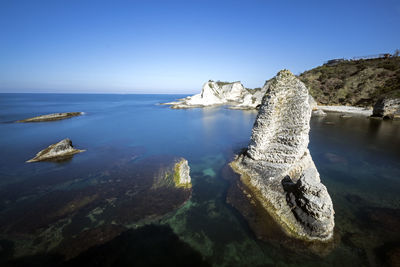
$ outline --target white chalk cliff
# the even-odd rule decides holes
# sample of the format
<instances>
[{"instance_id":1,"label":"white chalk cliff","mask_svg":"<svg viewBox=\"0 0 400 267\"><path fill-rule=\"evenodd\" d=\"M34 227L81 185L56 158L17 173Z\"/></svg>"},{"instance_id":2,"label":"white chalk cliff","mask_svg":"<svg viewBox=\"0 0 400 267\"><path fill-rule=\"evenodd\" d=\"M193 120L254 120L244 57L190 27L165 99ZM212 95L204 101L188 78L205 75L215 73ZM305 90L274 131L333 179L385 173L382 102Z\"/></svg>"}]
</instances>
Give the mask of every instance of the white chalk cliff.
<instances>
[{"instance_id":1,"label":"white chalk cliff","mask_svg":"<svg viewBox=\"0 0 400 267\"><path fill-rule=\"evenodd\" d=\"M289 235L306 240L327 240L332 237L334 225L334 212L331 199L326 188L321 182L318 172L308 149L311 111L310 100L307 87L288 70L279 71L278 75L267 82L265 86L266 92L261 104L253 129L250 143L246 151L236 157L231 165L234 170L241 175L241 180L253 191L262 205L275 219Z\"/></svg>"},{"instance_id":2,"label":"white chalk cliff","mask_svg":"<svg viewBox=\"0 0 400 267\"><path fill-rule=\"evenodd\" d=\"M256 109L261 105L262 99L267 90L269 81L266 82L262 88L252 89L245 88L240 82L234 82L230 83L226 82L220 82L208 81L203 85L201 93L171 102L163 104L166 105L171 105L171 108L178 109L213 106L220 105L229 105L233 109ZM313 110L317 108L317 104L311 95L309 95L309 102Z\"/></svg>"},{"instance_id":3,"label":"white chalk cliff","mask_svg":"<svg viewBox=\"0 0 400 267\"><path fill-rule=\"evenodd\" d=\"M252 109L257 107L260 103L265 92L262 92L262 89L247 89L239 82L231 82L233 83L208 81L203 85L201 93L178 100L174 102L166 103L165 104L177 109L182 108L202 107L220 105L230 105L236 108L243 109Z\"/></svg>"}]
</instances>

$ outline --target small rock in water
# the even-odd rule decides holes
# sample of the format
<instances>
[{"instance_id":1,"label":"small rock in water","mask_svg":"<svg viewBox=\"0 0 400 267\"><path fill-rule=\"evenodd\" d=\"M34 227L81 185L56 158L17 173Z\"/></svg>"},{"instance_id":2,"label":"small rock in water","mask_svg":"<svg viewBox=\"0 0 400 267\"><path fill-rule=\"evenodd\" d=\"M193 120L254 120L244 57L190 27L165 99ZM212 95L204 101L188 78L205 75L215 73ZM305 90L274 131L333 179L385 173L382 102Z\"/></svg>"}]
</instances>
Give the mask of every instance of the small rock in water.
<instances>
[{"instance_id":1,"label":"small rock in water","mask_svg":"<svg viewBox=\"0 0 400 267\"><path fill-rule=\"evenodd\" d=\"M340 115L340 118L351 118L352 116L347 114L344 114Z\"/></svg>"},{"instance_id":2,"label":"small rock in water","mask_svg":"<svg viewBox=\"0 0 400 267\"><path fill-rule=\"evenodd\" d=\"M35 162L49 160L66 158L78 153L84 152L86 150L81 150L73 148L71 139L66 138L59 142L55 144L53 144L37 153L35 157L34 158L27 161L28 162Z\"/></svg>"},{"instance_id":3,"label":"small rock in water","mask_svg":"<svg viewBox=\"0 0 400 267\"><path fill-rule=\"evenodd\" d=\"M190 166L189 168L188 162L186 159L182 158L180 161L175 164L175 169L174 180L176 184L176 186L181 187L191 187Z\"/></svg>"},{"instance_id":4,"label":"small rock in water","mask_svg":"<svg viewBox=\"0 0 400 267\"><path fill-rule=\"evenodd\" d=\"M82 115L84 113L82 112L69 112L65 113L56 113L44 115L39 116L26 119L17 121L18 122L41 122L52 121L61 120L73 117Z\"/></svg>"},{"instance_id":5,"label":"small rock in water","mask_svg":"<svg viewBox=\"0 0 400 267\"><path fill-rule=\"evenodd\" d=\"M327 115L323 110L319 109L315 110L312 112L313 117L314 116L321 117L327 116Z\"/></svg>"}]
</instances>

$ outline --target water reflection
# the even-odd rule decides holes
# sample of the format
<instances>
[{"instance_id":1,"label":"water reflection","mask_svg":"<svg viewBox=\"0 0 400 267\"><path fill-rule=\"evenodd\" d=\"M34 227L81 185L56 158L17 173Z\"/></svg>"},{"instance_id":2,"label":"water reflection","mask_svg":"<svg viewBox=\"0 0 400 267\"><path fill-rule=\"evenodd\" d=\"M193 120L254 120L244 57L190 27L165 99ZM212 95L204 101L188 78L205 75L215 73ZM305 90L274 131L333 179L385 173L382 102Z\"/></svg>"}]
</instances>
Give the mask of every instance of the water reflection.
<instances>
[{"instance_id":1,"label":"water reflection","mask_svg":"<svg viewBox=\"0 0 400 267\"><path fill-rule=\"evenodd\" d=\"M172 258L156 257L170 248L183 249L182 262L191 265L195 263L184 260L187 255L200 263L193 250L201 254L201 258L213 265L224 266L370 266L393 265L398 259L400 233L398 229L400 202L400 149L399 122L372 120L360 117L342 118L337 114L329 114L324 118L312 118L309 147L322 179L332 197L336 213L336 232L340 238L329 254L307 252L303 245L280 238L279 230L269 227L269 237L262 241L257 238L242 215L226 202L230 184L224 177L233 177L225 170L233 155L248 144L256 113L222 108L208 109L174 110L154 104L175 100L178 96L102 95L27 95L23 94L0 97L1 121L11 121L41 113L49 113L74 110L87 112L85 116L48 124L0 124L0 265L11 258L20 257L16 265L27 265L34 261L44 265L73 259L82 255L79 259L90 264L97 257L115 263L116 256L129 257L131 249L123 250L136 240L143 238L144 244L137 243L134 248L142 246L155 255L154 261L169 263ZM173 157L164 154L182 156L189 160L193 185L192 198L185 202L187 194L171 188L153 190L154 176L159 176L158 170L168 166ZM36 164L24 164L26 160L43 148L68 136L79 147L88 150L65 163L44 162ZM116 238L128 228L135 229L149 222L164 226L173 231L151 227L146 229L143 235L128 232L126 240ZM136 263L151 260L135 253ZM157 245L158 236L164 237L161 247ZM175 264L180 265L178 255Z\"/></svg>"}]
</instances>

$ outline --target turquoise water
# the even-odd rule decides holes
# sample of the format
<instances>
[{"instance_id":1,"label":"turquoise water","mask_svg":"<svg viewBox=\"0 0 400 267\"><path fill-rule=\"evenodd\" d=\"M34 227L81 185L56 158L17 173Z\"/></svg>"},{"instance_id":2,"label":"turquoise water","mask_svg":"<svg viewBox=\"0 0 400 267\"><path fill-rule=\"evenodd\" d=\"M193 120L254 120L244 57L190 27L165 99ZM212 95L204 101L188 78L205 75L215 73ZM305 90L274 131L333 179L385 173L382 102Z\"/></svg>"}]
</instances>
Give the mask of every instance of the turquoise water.
<instances>
[{"instance_id":1,"label":"turquoise water","mask_svg":"<svg viewBox=\"0 0 400 267\"><path fill-rule=\"evenodd\" d=\"M182 97L177 95L0 94L0 263L12 265L34 265L49 266L82 264L110 266L135 264L139 266L163 264L169 266L194 266L198 265L239 266L397 266L400 255L400 122L373 120L362 117L342 118L333 112L324 118L312 118L309 148L323 181L331 195L336 213L335 241L330 250L323 255L304 249L287 246L274 240L262 241L257 239L243 216L225 201L230 183L227 164L238 151L247 145L257 112L230 110L224 107L199 109L173 110L158 104ZM149 189L160 168L166 166L176 157L184 157L189 161L193 186L191 199L187 201L184 194L173 189L153 190ZM76 148L88 150L63 163L45 162L30 164L24 163L42 149L66 137L70 138ZM83 116L55 122L29 123L13 123L14 121L47 113L85 111Z\"/></svg>"}]
</instances>

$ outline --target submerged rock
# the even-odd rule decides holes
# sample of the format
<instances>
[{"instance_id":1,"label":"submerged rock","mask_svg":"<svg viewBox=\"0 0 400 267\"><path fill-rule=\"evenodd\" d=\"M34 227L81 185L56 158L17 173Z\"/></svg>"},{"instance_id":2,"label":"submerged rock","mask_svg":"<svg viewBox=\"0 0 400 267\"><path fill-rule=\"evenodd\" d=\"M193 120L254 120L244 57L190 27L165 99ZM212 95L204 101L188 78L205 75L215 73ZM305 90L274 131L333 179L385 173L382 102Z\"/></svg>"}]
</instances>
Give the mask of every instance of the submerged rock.
<instances>
[{"instance_id":1,"label":"submerged rock","mask_svg":"<svg viewBox=\"0 0 400 267\"><path fill-rule=\"evenodd\" d=\"M400 98L383 98L379 100L378 100L374 106L373 108L373 112L372 116L375 117L381 117L385 119L389 119L400 118Z\"/></svg>"},{"instance_id":2,"label":"submerged rock","mask_svg":"<svg viewBox=\"0 0 400 267\"><path fill-rule=\"evenodd\" d=\"M21 181L3 188L0 195L5 196L0 200L5 201L10 197L3 193L18 187L15 197L18 201L7 204L7 209L1 210L0 223L0 230L3 239L9 240L14 243L13 252L19 257L28 255L47 252L61 255L68 259L72 258L91 247L100 245L117 236L123 231L129 228L134 228L156 222L184 205L191 195L192 187L176 186L174 179L176 164L182 162L177 169L182 177L181 181L182 185L188 182L188 176L184 176L187 163L174 156L159 156L144 157L144 151L139 147L125 151L113 145L112 149L96 150L99 154L96 160L96 164L88 165L88 161L82 162L76 161L73 168L54 168L51 172L32 174L31 179ZM132 153L142 155L142 160L132 161Z\"/></svg>"},{"instance_id":3,"label":"submerged rock","mask_svg":"<svg viewBox=\"0 0 400 267\"><path fill-rule=\"evenodd\" d=\"M339 118L343 118L346 119L347 118L351 118L352 116L347 114L343 114L339 116L341 117Z\"/></svg>"},{"instance_id":4,"label":"submerged rock","mask_svg":"<svg viewBox=\"0 0 400 267\"><path fill-rule=\"evenodd\" d=\"M67 113L58 113L43 115L26 119L17 121L18 122L40 122L53 121L65 119L73 117L82 115L84 113L82 112L69 112Z\"/></svg>"},{"instance_id":5,"label":"submerged rock","mask_svg":"<svg viewBox=\"0 0 400 267\"><path fill-rule=\"evenodd\" d=\"M59 142L55 144L53 144L37 153L35 157L34 158L27 161L28 162L35 162L49 160L53 160L66 158L78 153L84 152L86 150L81 150L73 148L71 139L66 138Z\"/></svg>"},{"instance_id":6,"label":"submerged rock","mask_svg":"<svg viewBox=\"0 0 400 267\"><path fill-rule=\"evenodd\" d=\"M232 168L241 175L241 180L254 194L262 205L283 228L287 234L306 240L327 240L333 237L334 219L334 212L331 199L325 186L321 184L318 171L315 166L308 149L311 111L308 90L303 83L299 80L288 70L282 70L276 76L268 82L267 90L252 130L252 136L248 148L231 163Z\"/></svg>"},{"instance_id":7,"label":"submerged rock","mask_svg":"<svg viewBox=\"0 0 400 267\"><path fill-rule=\"evenodd\" d=\"M243 86L241 82L234 82L230 83L226 82L220 82L208 81L203 85L201 93L181 99L174 102L165 103L165 105L171 105L171 107L176 109L185 108L202 107L220 105L224 105L226 104L238 109L249 109L256 108L260 103L265 92L261 89L248 89Z\"/></svg>"}]
</instances>

